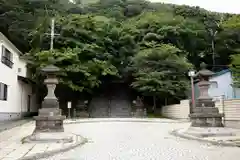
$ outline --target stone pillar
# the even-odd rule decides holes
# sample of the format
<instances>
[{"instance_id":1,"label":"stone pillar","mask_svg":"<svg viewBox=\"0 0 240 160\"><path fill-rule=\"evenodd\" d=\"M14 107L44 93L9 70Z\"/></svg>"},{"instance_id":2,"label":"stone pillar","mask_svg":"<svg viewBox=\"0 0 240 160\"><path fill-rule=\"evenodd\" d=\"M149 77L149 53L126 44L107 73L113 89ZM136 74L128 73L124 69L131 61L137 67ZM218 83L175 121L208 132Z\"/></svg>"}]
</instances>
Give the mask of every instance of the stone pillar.
<instances>
[{"instance_id":1,"label":"stone pillar","mask_svg":"<svg viewBox=\"0 0 240 160\"><path fill-rule=\"evenodd\" d=\"M144 105L140 97L138 96L134 104L135 111L131 114L134 114L132 116L139 118L145 117L145 114Z\"/></svg>"},{"instance_id":2,"label":"stone pillar","mask_svg":"<svg viewBox=\"0 0 240 160\"><path fill-rule=\"evenodd\" d=\"M47 88L47 95L42 103L42 107L43 108L39 109L39 115L33 118L36 120L36 125L34 133L35 132L62 132L64 131L63 124L63 120L67 118L66 117L61 115L61 109L59 109L59 105L58 100L55 95L54 93L57 83L58 85L58 80L56 76L56 74L60 71L57 67L53 65L49 65L42 69L42 70L46 75L47 77L44 82Z\"/></svg>"},{"instance_id":3,"label":"stone pillar","mask_svg":"<svg viewBox=\"0 0 240 160\"><path fill-rule=\"evenodd\" d=\"M206 69L206 65L203 63L202 62L201 67L202 68L196 75L200 80L198 83L199 90L200 94L196 101L196 107L194 108L192 108L192 113L190 113L189 117L190 117L192 124L193 127L223 127L222 120L223 115L219 113L219 112L218 108L215 107L215 103L210 96L209 97L208 90L210 85L209 78L211 76L215 74L209 70Z\"/></svg>"}]
</instances>

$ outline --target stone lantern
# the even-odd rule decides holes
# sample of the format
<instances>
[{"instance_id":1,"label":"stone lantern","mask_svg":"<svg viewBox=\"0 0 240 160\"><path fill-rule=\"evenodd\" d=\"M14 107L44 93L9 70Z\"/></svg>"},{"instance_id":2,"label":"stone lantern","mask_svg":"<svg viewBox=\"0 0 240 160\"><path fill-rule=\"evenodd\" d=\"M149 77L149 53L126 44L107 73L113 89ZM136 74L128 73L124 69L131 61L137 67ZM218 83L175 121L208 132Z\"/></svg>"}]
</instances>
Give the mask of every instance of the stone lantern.
<instances>
[{"instance_id":1,"label":"stone lantern","mask_svg":"<svg viewBox=\"0 0 240 160\"><path fill-rule=\"evenodd\" d=\"M35 129L32 135L25 138L26 143L27 142L32 141L57 141L57 142L61 141L65 141L69 142L72 141L72 136L66 135L64 132L63 124L63 120L67 118L66 117L61 115L61 109L59 109L59 104L54 92L57 84L58 84L58 80L56 76L57 74L60 70L59 68L53 65L49 65L42 69L42 71L46 74L47 78L44 81L45 84L47 88L47 95L44 99L42 103L42 107L39 111L38 116L34 117L35 121L36 119L36 124Z\"/></svg>"},{"instance_id":2,"label":"stone lantern","mask_svg":"<svg viewBox=\"0 0 240 160\"><path fill-rule=\"evenodd\" d=\"M42 69L42 73L43 71L45 73L47 77L44 82L47 88L47 95L42 103L42 107L43 108L39 109L39 115L35 117L34 117L36 121L36 125L35 132L62 132L64 131L63 124L63 120L67 118L66 117L61 115L61 109L59 109L59 105L58 100L55 95L54 93L57 83L58 85L58 80L56 76L56 75L60 70L59 68L53 65L49 65Z\"/></svg>"},{"instance_id":3,"label":"stone lantern","mask_svg":"<svg viewBox=\"0 0 240 160\"><path fill-rule=\"evenodd\" d=\"M191 120L193 128L194 127L223 127L222 120L223 115L219 113L219 112L218 108L215 107L215 103L210 96L209 97L208 90L210 85L209 78L210 77L215 73L207 69L206 68L206 64L202 63L201 65L201 69L196 75L199 79L198 86L200 95L199 96L196 101L195 107L192 109L192 113L189 116Z\"/></svg>"},{"instance_id":4,"label":"stone lantern","mask_svg":"<svg viewBox=\"0 0 240 160\"><path fill-rule=\"evenodd\" d=\"M146 114L146 108L144 108L144 105L141 98L138 96L137 95L137 99L133 102L135 110L136 111L132 113L132 116L139 118L146 117L147 115L146 116L147 112Z\"/></svg>"}]
</instances>

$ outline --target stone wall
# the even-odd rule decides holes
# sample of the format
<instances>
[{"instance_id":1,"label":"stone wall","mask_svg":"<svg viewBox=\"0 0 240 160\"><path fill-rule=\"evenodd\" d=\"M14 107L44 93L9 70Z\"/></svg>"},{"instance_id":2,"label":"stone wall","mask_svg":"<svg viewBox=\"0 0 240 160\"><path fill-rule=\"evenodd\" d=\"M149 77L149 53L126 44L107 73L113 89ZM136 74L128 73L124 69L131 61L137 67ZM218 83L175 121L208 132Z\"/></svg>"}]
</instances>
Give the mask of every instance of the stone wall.
<instances>
[{"instance_id":1,"label":"stone wall","mask_svg":"<svg viewBox=\"0 0 240 160\"><path fill-rule=\"evenodd\" d=\"M163 106L161 110L161 115L168 118L177 119L188 119L188 116L190 112L189 104L189 100L183 100L179 103L181 104L167 105L169 106Z\"/></svg>"},{"instance_id":2,"label":"stone wall","mask_svg":"<svg viewBox=\"0 0 240 160\"><path fill-rule=\"evenodd\" d=\"M215 106L219 109L220 113L223 113L224 115L223 119L223 123L228 127L240 128L240 99L232 99L224 100L220 99L216 101Z\"/></svg>"},{"instance_id":3,"label":"stone wall","mask_svg":"<svg viewBox=\"0 0 240 160\"><path fill-rule=\"evenodd\" d=\"M224 126L229 127L236 128L240 128L240 99L230 99L224 100L220 98L218 99L216 99L215 105L219 110L219 112L224 114L223 121ZM169 118L176 119L188 119L188 116L190 112L189 105L189 100L183 100L179 103L181 104L176 104L162 107L162 109L157 112L161 112L162 116Z\"/></svg>"}]
</instances>

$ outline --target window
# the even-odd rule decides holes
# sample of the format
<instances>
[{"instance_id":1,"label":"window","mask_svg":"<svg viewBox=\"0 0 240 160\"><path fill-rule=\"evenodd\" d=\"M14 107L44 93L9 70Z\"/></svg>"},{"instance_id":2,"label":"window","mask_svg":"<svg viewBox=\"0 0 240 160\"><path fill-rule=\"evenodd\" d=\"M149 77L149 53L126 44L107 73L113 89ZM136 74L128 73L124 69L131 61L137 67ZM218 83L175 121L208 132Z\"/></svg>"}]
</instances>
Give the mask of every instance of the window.
<instances>
[{"instance_id":1,"label":"window","mask_svg":"<svg viewBox=\"0 0 240 160\"><path fill-rule=\"evenodd\" d=\"M18 68L18 73L21 73L21 68Z\"/></svg>"},{"instance_id":2,"label":"window","mask_svg":"<svg viewBox=\"0 0 240 160\"><path fill-rule=\"evenodd\" d=\"M7 85L0 82L0 100L2 100L6 101L7 99L7 92L8 86Z\"/></svg>"},{"instance_id":3,"label":"window","mask_svg":"<svg viewBox=\"0 0 240 160\"><path fill-rule=\"evenodd\" d=\"M3 46L2 47L2 56L1 60L3 64L7 65L8 67L12 68L13 64L12 59L12 54L8 49Z\"/></svg>"},{"instance_id":4,"label":"window","mask_svg":"<svg viewBox=\"0 0 240 160\"><path fill-rule=\"evenodd\" d=\"M210 84L210 88L218 88L218 83L215 81L211 81Z\"/></svg>"}]
</instances>

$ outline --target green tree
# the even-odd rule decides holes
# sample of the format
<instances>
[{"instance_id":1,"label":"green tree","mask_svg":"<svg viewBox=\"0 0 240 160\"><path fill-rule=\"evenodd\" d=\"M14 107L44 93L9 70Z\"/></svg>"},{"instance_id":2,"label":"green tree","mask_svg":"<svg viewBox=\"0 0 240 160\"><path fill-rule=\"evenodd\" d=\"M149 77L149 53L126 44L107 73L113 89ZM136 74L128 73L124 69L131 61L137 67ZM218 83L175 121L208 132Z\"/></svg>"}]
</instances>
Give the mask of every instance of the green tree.
<instances>
[{"instance_id":1,"label":"green tree","mask_svg":"<svg viewBox=\"0 0 240 160\"><path fill-rule=\"evenodd\" d=\"M138 17L133 18L128 20L128 22L137 28L138 32L136 32L136 38L138 42L141 46L146 45L145 41L153 41L159 43L171 44L182 50L184 50L189 61L197 66L200 65L202 59L204 59L206 55L206 49L209 44L207 43L208 34L206 30L204 25L196 20L195 19L185 18L181 16L176 16L171 13L163 13L160 11L156 12L149 12L145 13Z\"/></svg>"},{"instance_id":2,"label":"green tree","mask_svg":"<svg viewBox=\"0 0 240 160\"><path fill-rule=\"evenodd\" d=\"M234 87L235 87L239 88L240 86L240 54L236 54L231 56L232 60L231 65L231 70L233 78L233 83Z\"/></svg>"},{"instance_id":3,"label":"green tree","mask_svg":"<svg viewBox=\"0 0 240 160\"><path fill-rule=\"evenodd\" d=\"M54 47L59 49L55 52L45 51L49 49L49 37L43 34L45 32L50 32L48 27L44 30L39 30L33 33L33 37L37 37L34 41L38 42L39 50L41 52L31 52L30 57L36 66L32 66L33 69L41 68L42 65L46 65L47 59L49 57L54 56L53 58L57 60L56 65L61 68L64 75L61 78L61 83L65 84L74 90L91 92L91 90L99 86L102 82L102 77L109 75L113 77L120 76L127 72L126 67L129 63L131 55L133 56L137 49L134 39L130 34L126 28L122 27L122 25L114 21L102 16L78 15L70 15L66 16L61 16L56 18L56 32L61 34L55 38ZM39 36L37 35L43 35L42 40L38 40ZM34 70L35 73L39 73L39 70Z\"/></svg>"},{"instance_id":4,"label":"green tree","mask_svg":"<svg viewBox=\"0 0 240 160\"><path fill-rule=\"evenodd\" d=\"M234 16L230 18L223 23L224 30L221 35L218 35L222 38L224 38L224 45L221 49L225 51L227 50L228 52L228 57L230 54L231 65L231 69L234 81L234 85L237 87L240 87L240 49L239 45L240 41L240 16Z\"/></svg>"},{"instance_id":5,"label":"green tree","mask_svg":"<svg viewBox=\"0 0 240 160\"><path fill-rule=\"evenodd\" d=\"M61 83L70 87L74 90L85 91L90 91L95 87L102 83L104 75L111 75L123 78L127 77L131 80L131 69L135 70L133 85L139 83L149 79L154 79L164 82L168 79L174 81L172 75L164 74L162 78L158 67L149 66L140 60L138 64L135 59L142 59L149 60L141 54L147 53L157 59L163 59L163 62L168 62L168 59L164 59L162 55L169 55L170 59L180 59L185 61L179 64L173 63L170 68L178 68L189 61L197 68L203 60L208 64L212 64L213 47L214 45L215 64L223 66L231 63L235 64L238 61L240 41L239 15L216 13L207 11L198 7L181 6L157 3L153 3L143 0L78 0L72 2L64 0L0 0L0 31L6 35L22 52L31 52L27 55L34 63L30 65L35 74L35 80L40 80L41 75L39 70L42 66L46 65L48 57L54 57L56 60L56 65L62 68ZM55 37L54 46L55 49L53 53L48 51L49 49L50 36L44 33L50 33L50 21L53 16L56 20L56 33L61 34ZM156 92L158 97L160 93L163 97L180 95L177 90L173 92L170 85L169 94L161 91ZM155 88L151 88L148 90L141 89L143 94L154 96L155 92L149 92ZM138 65L148 69L141 70L137 67ZM154 56L156 50L161 56ZM138 77L144 79L141 81L136 81ZM216 70L220 70L227 67L220 67ZM208 33L214 33L218 31L217 35ZM216 29L216 24L219 24Z\"/></svg>"},{"instance_id":6,"label":"green tree","mask_svg":"<svg viewBox=\"0 0 240 160\"><path fill-rule=\"evenodd\" d=\"M81 58L84 54L83 50L76 48L72 49L68 48L69 49L56 50L52 50L42 51L33 54L29 53L26 57L31 63L29 63L29 68L31 68L33 74L32 76L33 80L39 84L41 84L43 80L43 76L41 70L45 66L49 64L49 59L53 59L52 63L61 69L61 73L59 75L60 79L60 83L68 86L73 90L83 92L81 91L85 91L91 93L92 89L99 86L101 84L100 77L108 75L117 76L118 72L116 68L108 62L103 60L99 60L95 58L87 60Z\"/></svg>"},{"instance_id":7,"label":"green tree","mask_svg":"<svg viewBox=\"0 0 240 160\"><path fill-rule=\"evenodd\" d=\"M236 54L240 54L240 46L239 48L240 42L240 17L238 16L233 16L233 17L226 19L228 20L223 21L221 26L222 30L217 36L216 39L216 51L218 55L218 58L220 62L220 64L230 64L232 60L232 56Z\"/></svg>"},{"instance_id":8,"label":"green tree","mask_svg":"<svg viewBox=\"0 0 240 160\"><path fill-rule=\"evenodd\" d=\"M41 25L42 21L38 21L40 20L44 17L50 17L58 14L62 14L65 13L68 7L66 1L60 0L35 0L37 1L31 0L0 0L0 31L6 35L19 49L23 52L31 50L31 47L28 42L31 40L31 36L28 35L31 33L34 29L35 31L35 27Z\"/></svg>"},{"instance_id":9,"label":"green tree","mask_svg":"<svg viewBox=\"0 0 240 160\"><path fill-rule=\"evenodd\" d=\"M131 86L146 96L153 96L154 104L154 109L156 105L155 101L157 96L157 98L175 97L176 99L180 99L184 97L184 93L188 88L188 83L187 74L188 70L191 66L191 64L187 62L186 58L183 57L183 51L171 45L167 44L160 45L156 45L151 48L142 49L133 59L134 80Z\"/></svg>"}]
</instances>

